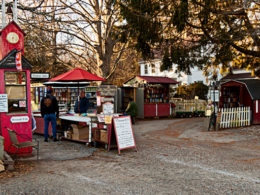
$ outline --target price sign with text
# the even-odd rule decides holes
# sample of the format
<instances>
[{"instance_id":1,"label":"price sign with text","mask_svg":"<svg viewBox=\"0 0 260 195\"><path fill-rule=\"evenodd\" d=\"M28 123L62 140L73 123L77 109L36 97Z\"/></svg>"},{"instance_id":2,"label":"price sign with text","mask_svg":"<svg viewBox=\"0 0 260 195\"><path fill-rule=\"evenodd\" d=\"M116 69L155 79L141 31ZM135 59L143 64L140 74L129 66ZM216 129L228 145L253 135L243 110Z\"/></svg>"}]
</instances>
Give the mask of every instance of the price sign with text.
<instances>
[{"instance_id":1,"label":"price sign with text","mask_svg":"<svg viewBox=\"0 0 260 195\"><path fill-rule=\"evenodd\" d=\"M103 113L106 115L113 114L114 112L114 104L109 102L105 103L103 105Z\"/></svg>"},{"instance_id":2,"label":"price sign with text","mask_svg":"<svg viewBox=\"0 0 260 195\"><path fill-rule=\"evenodd\" d=\"M8 98L7 94L0 94L0 112L8 112Z\"/></svg>"},{"instance_id":3,"label":"price sign with text","mask_svg":"<svg viewBox=\"0 0 260 195\"><path fill-rule=\"evenodd\" d=\"M137 150L135 142L133 130L130 116L123 116L121 117L114 117L113 120L115 133L118 147L118 151L120 155L120 150L131 148L135 148L136 152Z\"/></svg>"}]
</instances>

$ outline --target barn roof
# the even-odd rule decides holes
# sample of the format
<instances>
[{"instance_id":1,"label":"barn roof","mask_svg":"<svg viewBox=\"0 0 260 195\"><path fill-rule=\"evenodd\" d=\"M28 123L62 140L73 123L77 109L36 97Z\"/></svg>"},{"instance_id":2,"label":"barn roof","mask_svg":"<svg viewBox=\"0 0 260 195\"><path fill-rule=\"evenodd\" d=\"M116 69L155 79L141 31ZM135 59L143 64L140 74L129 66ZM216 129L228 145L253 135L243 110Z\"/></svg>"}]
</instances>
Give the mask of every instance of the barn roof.
<instances>
[{"instance_id":1,"label":"barn roof","mask_svg":"<svg viewBox=\"0 0 260 195\"><path fill-rule=\"evenodd\" d=\"M250 74L252 73L240 73L238 74L229 74L225 76L221 79L223 81L228 80L241 79L245 79L256 78Z\"/></svg>"},{"instance_id":2,"label":"barn roof","mask_svg":"<svg viewBox=\"0 0 260 195\"><path fill-rule=\"evenodd\" d=\"M177 81L173 79L168 77L152 76L136 76L146 81L148 82L146 83L162 84L178 84L178 82Z\"/></svg>"}]
</instances>

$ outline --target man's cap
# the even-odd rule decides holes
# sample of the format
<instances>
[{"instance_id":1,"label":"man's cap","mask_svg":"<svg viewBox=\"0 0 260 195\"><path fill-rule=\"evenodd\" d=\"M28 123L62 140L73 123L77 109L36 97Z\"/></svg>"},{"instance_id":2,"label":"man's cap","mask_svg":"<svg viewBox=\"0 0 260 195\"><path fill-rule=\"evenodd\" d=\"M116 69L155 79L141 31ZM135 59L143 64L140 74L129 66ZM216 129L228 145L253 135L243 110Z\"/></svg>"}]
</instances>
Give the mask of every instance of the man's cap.
<instances>
[{"instance_id":1,"label":"man's cap","mask_svg":"<svg viewBox=\"0 0 260 195\"><path fill-rule=\"evenodd\" d=\"M49 94L53 92L52 88L50 87L48 87L47 92Z\"/></svg>"}]
</instances>

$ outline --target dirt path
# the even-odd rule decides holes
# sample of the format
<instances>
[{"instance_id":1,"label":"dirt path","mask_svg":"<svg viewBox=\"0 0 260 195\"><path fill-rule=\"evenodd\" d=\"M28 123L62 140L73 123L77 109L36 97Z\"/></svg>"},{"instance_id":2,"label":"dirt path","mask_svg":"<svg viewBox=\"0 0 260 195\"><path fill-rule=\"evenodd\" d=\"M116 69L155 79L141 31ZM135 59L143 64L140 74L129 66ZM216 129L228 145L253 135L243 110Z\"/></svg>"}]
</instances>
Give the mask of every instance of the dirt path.
<instances>
[{"instance_id":1,"label":"dirt path","mask_svg":"<svg viewBox=\"0 0 260 195\"><path fill-rule=\"evenodd\" d=\"M116 149L109 152L101 149L92 152L92 154L85 157L68 160L54 160L50 159L37 162L34 161L26 162L34 166L32 170L8 179L0 179L0 194L96 194L260 194L260 128L256 126L248 128L230 130L215 132L207 132L205 127L203 127L203 119L199 118L193 118L191 119L157 120L145 121L139 121L134 127L136 141L138 148L138 153L131 150L122 151L122 155L117 155Z\"/></svg>"}]
</instances>

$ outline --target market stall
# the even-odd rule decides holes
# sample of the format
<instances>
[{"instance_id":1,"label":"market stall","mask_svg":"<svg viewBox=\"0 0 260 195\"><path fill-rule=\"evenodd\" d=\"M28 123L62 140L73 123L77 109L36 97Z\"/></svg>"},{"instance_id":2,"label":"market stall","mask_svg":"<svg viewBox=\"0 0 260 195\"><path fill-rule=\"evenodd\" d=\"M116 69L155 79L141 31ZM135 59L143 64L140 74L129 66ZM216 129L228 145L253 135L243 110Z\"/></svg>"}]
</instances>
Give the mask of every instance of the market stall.
<instances>
[{"instance_id":1,"label":"market stall","mask_svg":"<svg viewBox=\"0 0 260 195\"><path fill-rule=\"evenodd\" d=\"M170 116L172 112L172 108L169 102L169 93L170 85L176 85L179 83L173 79L166 77L144 76L136 76L125 83L122 89L122 108L125 109L126 103L126 98L132 97L136 103L138 107L138 118L151 117L155 117Z\"/></svg>"},{"instance_id":2,"label":"market stall","mask_svg":"<svg viewBox=\"0 0 260 195\"><path fill-rule=\"evenodd\" d=\"M118 109L117 108L117 87L112 85L100 85L97 89L97 121L92 124L96 127L93 130L93 141L95 146L98 144L103 144L108 150L111 143L111 139L113 131L112 130L112 121L113 117L117 117L121 115L116 113Z\"/></svg>"},{"instance_id":3,"label":"market stall","mask_svg":"<svg viewBox=\"0 0 260 195\"><path fill-rule=\"evenodd\" d=\"M81 122L86 122L88 126L80 124L75 124L70 123L71 127L66 132L66 139L78 140L83 142L87 140L94 143L94 146L101 145L108 149L110 148L112 142L112 144L116 141L112 139L116 137L114 137L112 125L112 121L114 117L119 117L121 114L116 113L117 109L117 87L112 85L101 85L96 88L95 92L91 87L87 87L86 89L91 97L95 93L95 107L97 112L93 113L89 113L78 116L72 115L74 116L61 116L60 119L68 121ZM76 138L75 135L81 137Z\"/></svg>"},{"instance_id":4,"label":"market stall","mask_svg":"<svg viewBox=\"0 0 260 195\"><path fill-rule=\"evenodd\" d=\"M6 151L12 152L17 151L13 148L8 148L11 144L7 128L13 130L19 134L23 134L28 137L32 137L31 105L30 90L30 73L31 65L27 59L23 56L24 52L24 32L20 28L15 22L11 22L1 30L0 45L0 111L0 124L1 134L5 139L4 143L4 147ZM18 151L22 153L27 152L31 153L31 148L25 148ZM18 141L28 141L28 139L22 137L18 137Z\"/></svg>"},{"instance_id":5,"label":"market stall","mask_svg":"<svg viewBox=\"0 0 260 195\"><path fill-rule=\"evenodd\" d=\"M243 79L239 80L233 80L225 82L221 84L221 93L219 105L220 108L231 109L242 108L240 109L249 107L250 109L250 113L248 117L250 118L251 124L260 124L260 102L259 104L260 96L260 80L258 79Z\"/></svg>"},{"instance_id":6,"label":"market stall","mask_svg":"<svg viewBox=\"0 0 260 195\"><path fill-rule=\"evenodd\" d=\"M54 95L57 99L59 104L60 111L60 116L57 122L57 132L61 132L64 134L64 138L71 140L86 142L86 143L91 142L92 132L92 122L96 120L96 87L89 87L90 82L95 81L103 81L105 80L84 70L79 68L75 68L77 69L72 70L54 78L43 84L52 86L54 90ZM89 100L90 106L92 106L88 109L88 113L75 114L73 109L79 95L81 91L85 92L86 96ZM36 113L36 122L43 124L43 120L40 115ZM44 125L39 126L41 127L37 127L36 132L43 134L44 132ZM49 132L51 132L51 127L49 127Z\"/></svg>"},{"instance_id":7,"label":"market stall","mask_svg":"<svg viewBox=\"0 0 260 195\"><path fill-rule=\"evenodd\" d=\"M43 83L49 79L50 75L49 73L38 73L35 72L31 73L31 90L30 88L31 94L31 100L32 112L37 111L39 111L40 106L40 102L42 98L46 95L47 89L47 88Z\"/></svg>"}]
</instances>

